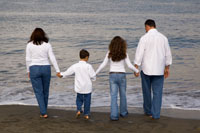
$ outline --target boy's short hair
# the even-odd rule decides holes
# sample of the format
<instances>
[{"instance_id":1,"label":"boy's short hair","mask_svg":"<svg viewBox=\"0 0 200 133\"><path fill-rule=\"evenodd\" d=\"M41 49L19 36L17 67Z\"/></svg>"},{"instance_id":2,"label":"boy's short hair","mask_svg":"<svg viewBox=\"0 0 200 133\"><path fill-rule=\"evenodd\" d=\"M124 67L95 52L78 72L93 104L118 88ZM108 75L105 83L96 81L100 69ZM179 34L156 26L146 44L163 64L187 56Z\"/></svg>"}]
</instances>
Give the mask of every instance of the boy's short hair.
<instances>
[{"instance_id":1,"label":"boy's short hair","mask_svg":"<svg viewBox=\"0 0 200 133\"><path fill-rule=\"evenodd\" d=\"M87 50L83 49L79 52L81 53L79 54L81 59L83 59L87 57L89 57L89 52Z\"/></svg>"},{"instance_id":2,"label":"boy's short hair","mask_svg":"<svg viewBox=\"0 0 200 133\"><path fill-rule=\"evenodd\" d=\"M148 26L156 28L156 25L154 20L150 19L148 19L147 21L146 19L145 25L149 25Z\"/></svg>"}]
</instances>

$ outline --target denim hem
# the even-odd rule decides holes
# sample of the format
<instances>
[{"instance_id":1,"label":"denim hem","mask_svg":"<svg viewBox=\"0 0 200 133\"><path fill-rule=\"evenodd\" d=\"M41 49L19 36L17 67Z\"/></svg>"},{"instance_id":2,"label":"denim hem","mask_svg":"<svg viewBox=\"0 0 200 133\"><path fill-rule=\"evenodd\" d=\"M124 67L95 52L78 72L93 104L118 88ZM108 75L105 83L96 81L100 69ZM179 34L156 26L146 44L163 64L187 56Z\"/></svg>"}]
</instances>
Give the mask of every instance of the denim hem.
<instances>
[{"instance_id":1,"label":"denim hem","mask_svg":"<svg viewBox=\"0 0 200 133\"><path fill-rule=\"evenodd\" d=\"M128 112L124 115L120 114L121 117L127 117L128 116Z\"/></svg>"},{"instance_id":2,"label":"denim hem","mask_svg":"<svg viewBox=\"0 0 200 133\"><path fill-rule=\"evenodd\" d=\"M111 118L110 116L110 120L115 121L119 120L119 118Z\"/></svg>"}]
</instances>

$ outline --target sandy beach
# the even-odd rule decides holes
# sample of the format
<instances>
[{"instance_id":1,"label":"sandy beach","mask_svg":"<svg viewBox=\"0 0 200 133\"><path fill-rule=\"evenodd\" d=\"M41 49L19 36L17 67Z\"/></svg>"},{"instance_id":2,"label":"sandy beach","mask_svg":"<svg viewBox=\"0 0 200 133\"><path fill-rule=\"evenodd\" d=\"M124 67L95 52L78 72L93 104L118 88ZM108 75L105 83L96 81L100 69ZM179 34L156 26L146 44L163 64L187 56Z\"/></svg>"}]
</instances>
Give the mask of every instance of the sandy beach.
<instances>
[{"instance_id":1,"label":"sandy beach","mask_svg":"<svg viewBox=\"0 0 200 133\"><path fill-rule=\"evenodd\" d=\"M39 118L39 111L38 107L34 106L27 106L10 105L6 106L0 106L0 132L3 133L80 133L78 132L85 133L117 133L127 133L125 132L143 133L200 133L200 119L198 119L199 115L196 119L190 119L186 116L194 116L199 114L199 110L195 113L192 111L178 111L176 110L173 112L169 110L165 110L164 113L169 116L170 112L174 113L172 117L161 116L161 119L157 120L151 120L149 117L145 116L141 113L130 113L128 117L122 118L118 121L109 121L109 115L108 108L99 107L97 108L92 108L91 116L91 120L84 120L81 116L80 120L75 118L75 111L70 108L66 110L54 109L48 109L49 117L50 118L46 119ZM176 115L180 118L171 118ZM188 119L184 119L184 115L186 118ZM137 110L138 112L141 110Z\"/></svg>"}]
</instances>

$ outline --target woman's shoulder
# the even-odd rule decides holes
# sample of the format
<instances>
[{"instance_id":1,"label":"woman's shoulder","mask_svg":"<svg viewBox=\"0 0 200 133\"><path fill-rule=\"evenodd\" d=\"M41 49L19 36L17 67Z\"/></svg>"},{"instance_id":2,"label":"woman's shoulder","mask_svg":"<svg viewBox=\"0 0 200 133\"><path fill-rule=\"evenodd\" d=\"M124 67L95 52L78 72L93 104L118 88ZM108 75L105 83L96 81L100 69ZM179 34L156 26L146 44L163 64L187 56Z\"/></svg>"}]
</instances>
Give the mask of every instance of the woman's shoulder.
<instances>
[{"instance_id":1,"label":"woman's shoulder","mask_svg":"<svg viewBox=\"0 0 200 133\"><path fill-rule=\"evenodd\" d=\"M50 46L52 45L48 42L44 42L40 45L42 46L43 45ZM33 41L29 42L28 41L27 45L36 45L32 43L34 42ZM40 46L39 44L38 46Z\"/></svg>"},{"instance_id":2,"label":"woman's shoulder","mask_svg":"<svg viewBox=\"0 0 200 133\"><path fill-rule=\"evenodd\" d=\"M27 48L33 46L33 42L32 41L30 42L27 43Z\"/></svg>"},{"instance_id":3,"label":"woman's shoulder","mask_svg":"<svg viewBox=\"0 0 200 133\"><path fill-rule=\"evenodd\" d=\"M51 46L52 45L48 42L43 42L41 45Z\"/></svg>"},{"instance_id":4,"label":"woman's shoulder","mask_svg":"<svg viewBox=\"0 0 200 133\"><path fill-rule=\"evenodd\" d=\"M39 46L45 47L43 48L48 48L48 50L51 46L52 47L50 43L48 42L44 42Z\"/></svg>"},{"instance_id":5,"label":"woman's shoulder","mask_svg":"<svg viewBox=\"0 0 200 133\"><path fill-rule=\"evenodd\" d=\"M33 44L32 40L31 42L28 42L27 45L32 45Z\"/></svg>"}]
</instances>

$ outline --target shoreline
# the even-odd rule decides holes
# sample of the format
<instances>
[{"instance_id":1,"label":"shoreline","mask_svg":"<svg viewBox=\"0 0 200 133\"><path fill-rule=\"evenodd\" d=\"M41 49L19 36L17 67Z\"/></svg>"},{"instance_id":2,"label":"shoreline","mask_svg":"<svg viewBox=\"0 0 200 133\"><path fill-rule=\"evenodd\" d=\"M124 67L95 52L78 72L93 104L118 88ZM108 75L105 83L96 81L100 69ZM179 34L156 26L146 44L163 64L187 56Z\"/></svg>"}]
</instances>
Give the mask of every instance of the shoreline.
<instances>
[{"instance_id":1,"label":"shoreline","mask_svg":"<svg viewBox=\"0 0 200 133\"><path fill-rule=\"evenodd\" d=\"M173 118L185 119L189 119L200 120L200 110L181 109L177 108L162 108L161 111L161 116ZM91 113L94 112L106 113L110 113L110 107L108 106L100 106L96 107L91 107ZM60 110L67 111L76 111L76 107L75 106L71 107L61 106L54 106L50 105L49 107L48 105L48 109ZM144 114L143 112L143 108L141 107L128 107L128 112L132 114L140 114L138 115ZM5 106L21 106L34 107L38 107L38 105L31 105L15 104L11 104L7 105L0 105L0 107Z\"/></svg>"},{"instance_id":2,"label":"shoreline","mask_svg":"<svg viewBox=\"0 0 200 133\"><path fill-rule=\"evenodd\" d=\"M38 132L43 133L56 133L54 132L63 133L70 133L72 132L81 133L85 132L90 133L126 133L130 132L143 133L149 132L150 133L180 133L178 132L185 133L200 133L200 120L190 119L186 119L174 118L163 116L158 120L153 120L149 117L145 116L138 109L134 114L130 108L128 117L122 118L121 116L118 121L110 121L109 116L110 114L108 108L109 107L91 108L91 120L85 120L82 115L79 119L75 119L75 108L57 109L49 108L48 110L49 118L47 119L39 118L39 107L37 106L8 105L2 105L4 106L0 106L0 129L1 133L8 133L12 132L13 133L17 132L24 133L34 133ZM181 112L177 112L180 114Z\"/></svg>"},{"instance_id":3,"label":"shoreline","mask_svg":"<svg viewBox=\"0 0 200 133\"><path fill-rule=\"evenodd\" d=\"M186 119L191 119L200 120L200 110L185 110L179 109L167 108L163 108L161 111L161 118L162 116L167 117L173 118ZM91 112L96 112L109 113L110 111L110 107L106 106L103 106L99 107L91 107ZM144 114L143 112L143 108L139 107L128 107L128 109L129 113L134 114L140 114L140 115ZM56 109L70 111L76 111L76 107L55 107L52 106L48 108L51 109Z\"/></svg>"}]
</instances>

